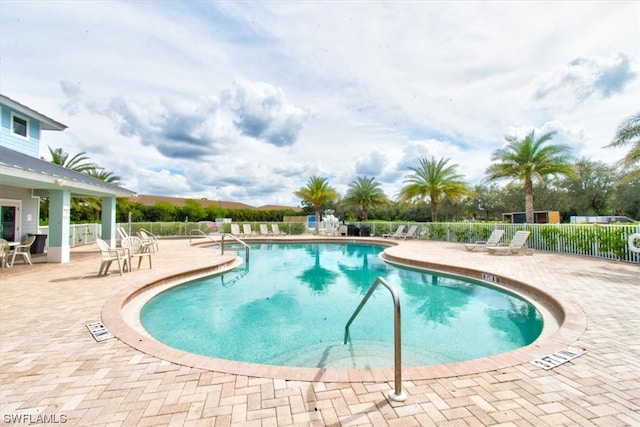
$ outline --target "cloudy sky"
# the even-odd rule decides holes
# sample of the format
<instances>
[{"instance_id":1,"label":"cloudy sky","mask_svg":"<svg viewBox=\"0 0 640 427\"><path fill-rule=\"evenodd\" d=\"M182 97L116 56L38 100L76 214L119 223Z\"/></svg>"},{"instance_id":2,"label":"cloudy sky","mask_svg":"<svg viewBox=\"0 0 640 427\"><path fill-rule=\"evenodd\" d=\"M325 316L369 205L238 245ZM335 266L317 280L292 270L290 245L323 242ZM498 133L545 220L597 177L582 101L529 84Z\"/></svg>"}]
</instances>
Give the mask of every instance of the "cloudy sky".
<instances>
[{"instance_id":1,"label":"cloudy sky","mask_svg":"<svg viewBox=\"0 0 640 427\"><path fill-rule=\"evenodd\" d=\"M421 157L450 158L471 185L482 182L492 151L503 146L505 135L521 136L534 129L538 132L558 131L553 141L572 145L576 156L613 163L626 151L602 147L611 140L619 123L640 108L640 1L566 2L307 1L219 2L197 1L1 1L0 6L0 89L1 93L69 126L64 132L45 132L40 154L49 159L47 145L74 154L85 151L93 161L123 178L125 187L138 193L238 201L253 205L274 204L297 206L301 201L293 194L313 175L324 176L342 194L358 176L376 177L389 197L396 197L405 176Z\"/></svg>"}]
</instances>

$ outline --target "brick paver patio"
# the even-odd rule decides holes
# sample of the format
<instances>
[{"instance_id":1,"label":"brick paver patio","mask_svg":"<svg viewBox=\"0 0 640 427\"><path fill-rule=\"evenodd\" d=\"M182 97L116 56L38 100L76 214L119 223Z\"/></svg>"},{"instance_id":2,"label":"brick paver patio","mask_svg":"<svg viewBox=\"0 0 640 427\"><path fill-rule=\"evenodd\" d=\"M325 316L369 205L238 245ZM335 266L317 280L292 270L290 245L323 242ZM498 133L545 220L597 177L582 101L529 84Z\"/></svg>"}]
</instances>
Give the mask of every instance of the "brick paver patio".
<instances>
[{"instance_id":1,"label":"brick paver patio","mask_svg":"<svg viewBox=\"0 0 640 427\"><path fill-rule=\"evenodd\" d=\"M376 382L361 378L355 382L305 381L228 373L170 362L137 350L117 338L96 343L84 324L101 319L102 309L117 293L168 277L211 266L217 257L211 250L190 246L188 240L163 240L153 259L153 270L144 266L122 276L113 268L107 277L97 277L99 254L94 246L75 248L69 264L17 265L0 273L0 412L3 424L46 422L73 425L128 425L287 426L291 425L368 426L565 425L640 426L640 265L537 252L532 256L498 256L466 252L460 244L419 241L403 242L387 251L394 256L484 272L524 282L544 291L570 306L566 329L538 348L532 346L530 355L549 346L565 344L587 350L584 354L547 372L521 358L496 369L491 363L471 374L411 375L402 383L408 398L405 402L389 401L387 394L394 384L390 381Z\"/></svg>"}]
</instances>

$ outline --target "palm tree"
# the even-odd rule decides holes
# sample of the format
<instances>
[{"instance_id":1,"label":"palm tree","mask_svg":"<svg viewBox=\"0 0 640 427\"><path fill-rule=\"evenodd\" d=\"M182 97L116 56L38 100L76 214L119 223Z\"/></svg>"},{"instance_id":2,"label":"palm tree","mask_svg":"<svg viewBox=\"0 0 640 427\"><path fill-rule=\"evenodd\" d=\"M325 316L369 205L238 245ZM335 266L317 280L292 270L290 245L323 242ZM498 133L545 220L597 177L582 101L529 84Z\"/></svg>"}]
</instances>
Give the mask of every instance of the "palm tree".
<instances>
[{"instance_id":1,"label":"palm tree","mask_svg":"<svg viewBox=\"0 0 640 427\"><path fill-rule=\"evenodd\" d=\"M122 181L120 177L98 166L94 163L88 161L89 159L85 152L80 152L72 157L61 148L52 149L51 147L48 147L52 158L50 162L74 171L83 173L94 178L116 185L120 185ZM72 211L80 211L79 206L89 208L93 213L94 219L99 219L100 212L102 207L100 199L91 197L84 197L80 198L72 198Z\"/></svg>"},{"instance_id":2,"label":"palm tree","mask_svg":"<svg viewBox=\"0 0 640 427\"><path fill-rule=\"evenodd\" d=\"M573 176L575 172L571 162L572 152L570 146L559 144L555 145L547 144L555 134L555 132L546 133L537 138L533 129L525 138L519 139L514 136L506 136L507 146L493 152L491 159L494 163L486 169L487 180L492 181L508 178L518 181L523 181L525 190L525 201L526 223L534 223L533 206L533 179L542 182L548 176Z\"/></svg>"},{"instance_id":3,"label":"palm tree","mask_svg":"<svg viewBox=\"0 0 640 427\"><path fill-rule=\"evenodd\" d=\"M121 177L116 175L111 172L107 171L103 168L99 167L94 167L94 168L86 171L86 174L92 177L111 184L120 185L121 183Z\"/></svg>"},{"instance_id":4,"label":"palm tree","mask_svg":"<svg viewBox=\"0 0 640 427\"><path fill-rule=\"evenodd\" d=\"M375 181L375 177L370 178L364 177L359 177L351 183L349 188L343 200L348 204L361 208L363 220L367 222L368 216L368 210L373 206L380 205L386 203L387 199L383 191L380 187L380 183Z\"/></svg>"},{"instance_id":5,"label":"palm tree","mask_svg":"<svg viewBox=\"0 0 640 427\"><path fill-rule=\"evenodd\" d=\"M430 202L431 210L431 218L432 222L437 221L437 206L445 197L455 203L465 196L471 193L462 176L456 172L458 164L448 164L450 159L446 159L442 158L436 161L433 157L429 160L423 157L419 159L419 168L410 168L413 172L413 174L406 176L403 182L407 184L400 191L398 199L403 202L422 201L428 197Z\"/></svg>"},{"instance_id":6,"label":"palm tree","mask_svg":"<svg viewBox=\"0 0 640 427\"><path fill-rule=\"evenodd\" d=\"M96 179L109 183L116 185L121 185L121 177L118 176L108 171L103 168L97 166L92 169L86 170L84 173ZM102 201L97 198L92 198L86 197L80 199L80 203L90 206L94 213L94 219L99 220L102 207Z\"/></svg>"},{"instance_id":7,"label":"palm tree","mask_svg":"<svg viewBox=\"0 0 640 427\"><path fill-rule=\"evenodd\" d=\"M327 178L316 176L312 176L308 181L306 186L301 188L297 191L294 194L310 204L314 206L316 218L315 225L315 233L318 234L319 232L320 210L323 205L338 198L338 194L337 191L328 185Z\"/></svg>"},{"instance_id":8,"label":"palm tree","mask_svg":"<svg viewBox=\"0 0 640 427\"><path fill-rule=\"evenodd\" d=\"M62 148L53 149L48 147L52 158L50 162L55 164L77 172L86 172L96 168L96 164L85 162L90 159L87 157L85 152L80 152L69 159L69 153L64 152Z\"/></svg>"},{"instance_id":9,"label":"palm tree","mask_svg":"<svg viewBox=\"0 0 640 427\"><path fill-rule=\"evenodd\" d=\"M621 163L624 168L631 168L631 171L620 180L619 183L627 182L633 179L640 178L640 167L633 167L640 162L640 111L628 118L618 126L614 140L606 147L616 147L631 144L630 152L622 159Z\"/></svg>"}]
</instances>

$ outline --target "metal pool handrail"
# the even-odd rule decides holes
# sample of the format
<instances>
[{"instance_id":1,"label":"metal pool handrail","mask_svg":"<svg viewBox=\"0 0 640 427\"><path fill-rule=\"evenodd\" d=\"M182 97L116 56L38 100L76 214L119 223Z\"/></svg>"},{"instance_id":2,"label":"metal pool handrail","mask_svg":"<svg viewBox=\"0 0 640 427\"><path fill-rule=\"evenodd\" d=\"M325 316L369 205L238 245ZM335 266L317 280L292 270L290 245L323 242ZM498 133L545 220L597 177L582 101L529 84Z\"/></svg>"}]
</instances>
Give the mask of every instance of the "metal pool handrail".
<instances>
[{"instance_id":1,"label":"metal pool handrail","mask_svg":"<svg viewBox=\"0 0 640 427\"><path fill-rule=\"evenodd\" d=\"M190 232L190 239L189 237L190 242L189 242L191 245L192 241L192 237L194 234L198 234L203 236L215 243L219 243L209 235L202 231L203 230L196 229L192 229Z\"/></svg>"},{"instance_id":2,"label":"metal pool handrail","mask_svg":"<svg viewBox=\"0 0 640 427\"><path fill-rule=\"evenodd\" d=\"M247 264L249 261L249 257L250 247L243 241L237 237L232 234L223 233L222 235L221 242L221 252L223 256L224 254L224 242L225 236L229 236L241 244L245 247L246 259Z\"/></svg>"},{"instance_id":3,"label":"metal pool handrail","mask_svg":"<svg viewBox=\"0 0 640 427\"><path fill-rule=\"evenodd\" d=\"M403 401L407 398L406 394L402 392L402 387L401 334L401 315L400 302L396 290L381 277L378 277L374 282L365 296L345 326L344 340L343 344L346 344L349 336L349 327L380 283L389 290L392 296L394 307L394 362L395 384L394 390L389 392L389 397L395 401Z\"/></svg>"}]
</instances>

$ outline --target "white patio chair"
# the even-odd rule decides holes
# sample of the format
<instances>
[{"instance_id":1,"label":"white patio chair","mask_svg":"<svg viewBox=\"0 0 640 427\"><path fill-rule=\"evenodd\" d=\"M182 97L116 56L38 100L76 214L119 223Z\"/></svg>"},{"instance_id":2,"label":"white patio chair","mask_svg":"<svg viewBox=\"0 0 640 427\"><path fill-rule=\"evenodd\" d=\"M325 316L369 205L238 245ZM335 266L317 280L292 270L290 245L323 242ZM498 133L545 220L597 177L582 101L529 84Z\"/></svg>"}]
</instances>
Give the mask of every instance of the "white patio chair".
<instances>
[{"instance_id":1,"label":"white patio chair","mask_svg":"<svg viewBox=\"0 0 640 427\"><path fill-rule=\"evenodd\" d=\"M106 275L113 261L117 262L120 275L122 275L127 266L128 258L126 251L122 248L110 248L107 242L101 239L96 239L96 243L101 252L102 260L99 271L98 276Z\"/></svg>"},{"instance_id":2,"label":"white patio chair","mask_svg":"<svg viewBox=\"0 0 640 427\"><path fill-rule=\"evenodd\" d=\"M142 241L144 245L149 247L152 253L153 252L157 252L159 249L157 236L154 235L150 233L145 230L142 229L137 232L138 236Z\"/></svg>"},{"instance_id":3,"label":"white patio chair","mask_svg":"<svg viewBox=\"0 0 640 427\"><path fill-rule=\"evenodd\" d=\"M5 268L8 264L8 258L10 250L8 241L4 239L0 239L0 264L1 268Z\"/></svg>"},{"instance_id":4,"label":"white patio chair","mask_svg":"<svg viewBox=\"0 0 640 427\"><path fill-rule=\"evenodd\" d=\"M20 245L15 246L12 250L11 261L9 265L13 267L15 260L18 255L22 257L24 263L32 264L30 249L36 238L35 234L26 238Z\"/></svg>"},{"instance_id":5,"label":"white patio chair","mask_svg":"<svg viewBox=\"0 0 640 427\"><path fill-rule=\"evenodd\" d=\"M149 262L149 268L152 269L152 262L151 258L152 254L150 245L145 245L143 241L139 238L134 236L129 236L121 241L121 247L123 248L128 252L126 254L128 259L129 271L133 270L132 269L132 262L134 258L138 258L138 269L140 268L143 258L147 258Z\"/></svg>"}]
</instances>

